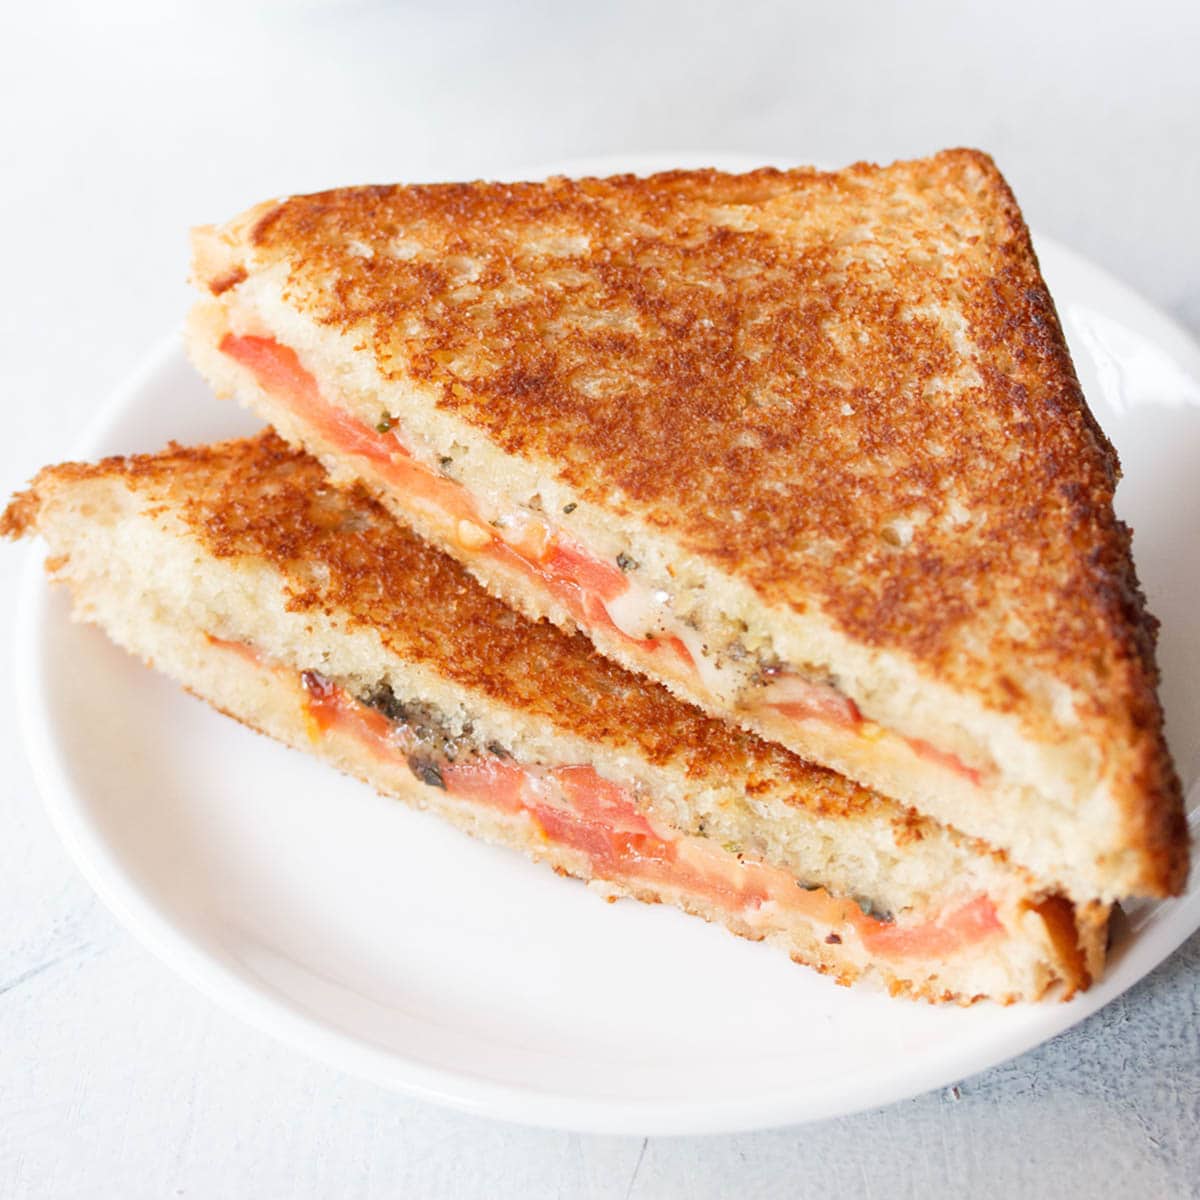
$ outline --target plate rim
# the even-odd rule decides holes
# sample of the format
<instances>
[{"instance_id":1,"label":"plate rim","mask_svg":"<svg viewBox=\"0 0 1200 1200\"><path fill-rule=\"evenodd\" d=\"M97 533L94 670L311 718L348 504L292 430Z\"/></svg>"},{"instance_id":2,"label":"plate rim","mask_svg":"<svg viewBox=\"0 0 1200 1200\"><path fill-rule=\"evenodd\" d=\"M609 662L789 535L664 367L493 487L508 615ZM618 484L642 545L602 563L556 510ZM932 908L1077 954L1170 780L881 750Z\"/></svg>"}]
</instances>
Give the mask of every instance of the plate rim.
<instances>
[{"instance_id":1,"label":"plate rim","mask_svg":"<svg viewBox=\"0 0 1200 1200\"><path fill-rule=\"evenodd\" d=\"M652 1136L732 1133L800 1124L874 1109L939 1088L1015 1058L1086 1019L1144 978L1200 926L1200 889L1195 882L1185 896L1164 903L1171 907L1152 932L1130 945L1117 969L1072 1002L1045 1008L1048 1020L1000 1032L998 1036L890 1074L866 1093L860 1080L842 1089L829 1104L825 1093L799 1083L794 1095L772 1092L752 1100L679 1102L603 1100L490 1080L408 1059L401 1052L369 1044L293 1007L283 997L259 988L213 956L157 907L87 815L87 806L77 798L58 747L40 648L42 631L51 616L41 545L30 548L19 583L15 629L14 682L24 701L18 706L20 732L44 808L69 855L103 903L139 943L220 1008L312 1059L383 1087L472 1114L531 1126L585 1133ZM161 371L183 355L179 326L152 347L101 406L72 450L72 457L94 458L111 428ZM1188 331L1129 286L1053 238L1035 234L1034 242L1074 269L1103 281L1192 351L1200 366L1200 348ZM591 158L594 172L611 170L613 164L651 161L666 155ZM751 156L706 154L674 156L722 163ZM572 171L584 162L572 159Z\"/></svg>"}]
</instances>

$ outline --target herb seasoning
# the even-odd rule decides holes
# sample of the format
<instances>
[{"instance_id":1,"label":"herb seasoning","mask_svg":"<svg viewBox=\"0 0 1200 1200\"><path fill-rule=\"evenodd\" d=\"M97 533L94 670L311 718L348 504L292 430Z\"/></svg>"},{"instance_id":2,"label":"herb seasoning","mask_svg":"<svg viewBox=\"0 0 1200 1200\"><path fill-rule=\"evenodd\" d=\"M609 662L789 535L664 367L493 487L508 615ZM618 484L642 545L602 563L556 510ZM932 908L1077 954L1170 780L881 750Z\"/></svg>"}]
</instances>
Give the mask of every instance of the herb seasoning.
<instances>
[{"instance_id":1,"label":"herb seasoning","mask_svg":"<svg viewBox=\"0 0 1200 1200\"><path fill-rule=\"evenodd\" d=\"M446 787L440 766L431 760L414 755L408 758L408 765L416 777L424 784L445 790Z\"/></svg>"}]
</instances>

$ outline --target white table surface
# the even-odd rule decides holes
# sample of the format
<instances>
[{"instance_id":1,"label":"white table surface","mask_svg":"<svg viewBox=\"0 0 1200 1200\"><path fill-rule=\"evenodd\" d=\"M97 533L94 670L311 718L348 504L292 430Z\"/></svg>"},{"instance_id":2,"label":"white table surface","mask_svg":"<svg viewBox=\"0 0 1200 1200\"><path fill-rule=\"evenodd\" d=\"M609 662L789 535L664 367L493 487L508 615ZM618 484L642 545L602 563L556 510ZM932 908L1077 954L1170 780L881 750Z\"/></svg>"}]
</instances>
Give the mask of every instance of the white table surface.
<instances>
[{"instance_id":1,"label":"white table surface","mask_svg":"<svg viewBox=\"0 0 1200 1200\"><path fill-rule=\"evenodd\" d=\"M0 195L4 298L0 328L5 435L0 444L0 492L13 491L40 465L62 458L98 403L187 308L185 230L273 194L353 182L482 176L521 164L601 153L724 150L838 161L897 158L964 143L989 149L1009 176L1030 221L1129 281L1197 334L1200 323L1200 5L1182 2L837 4L473 3L134 3L14 4L0 23ZM699 1140L598 1138L530 1130L458 1115L338 1075L233 1022L142 951L90 894L46 825L15 730L20 697L0 691L0 1197L669 1196L1183 1196L1200 1194L1200 936L1119 1002L1043 1048L948 1090L871 1113L793 1130ZM11 628L14 582L24 552L0 547L0 628ZM0 639L0 670L12 662L8 639Z\"/></svg>"}]
</instances>

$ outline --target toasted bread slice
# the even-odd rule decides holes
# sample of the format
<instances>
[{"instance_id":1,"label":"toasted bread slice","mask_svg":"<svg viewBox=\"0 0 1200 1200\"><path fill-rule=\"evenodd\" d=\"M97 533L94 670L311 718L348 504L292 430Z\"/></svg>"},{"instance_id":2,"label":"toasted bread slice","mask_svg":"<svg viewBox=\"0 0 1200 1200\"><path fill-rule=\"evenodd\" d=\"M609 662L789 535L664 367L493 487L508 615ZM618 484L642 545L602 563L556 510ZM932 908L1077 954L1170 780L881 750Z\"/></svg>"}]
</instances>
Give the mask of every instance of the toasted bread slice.
<instances>
[{"instance_id":1,"label":"toasted bread slice","mask_svg":"<svg viewBox=\"0 0 1200 1200\"><path fill-rule=\"evenodd\" d=\"M660 681L680 696L993 844L1077 897L1177 893L1188 869L1179 784L1164 741L1154 658L1155 624L1144 608L1125 529L1112 512L1118 460L1084 402L1022 218L1007 185L986 155L963 149L883 168L861 164L839 171L687 172L539 183L353 188L265 203L227 224L195 231L194 278L206 295L192 315L192 358L221 394L233 393L322 460L337 481L360 480L393 512L523 613L582 629L606 656Z\"/></svg>"},{"instance_id":2,"label":"toasted bread slice","mask_svg":"<svg viewBox=\"0 0 1200 1200\"><path fill-rule=\"evenodd\" d=\"M1040 886L1001 856L783 750L708 717L598 655L583 637L529 622L487 594L458 564L423 543L360 490L333 489L319 464L269 434L246 441L45 470L0 522L8 535L40 531L49 543L51 573L71 588L77 613L226 713L369 782L383 792L440 813L462 827L595 883L605 894L668 901L755 939L764 939L843 982L869 978L899 993L939 1000L1030 998L1084 988L1102 966L1107 912L1101 904L1076 905Z\"/></svg>"}]
</instances>

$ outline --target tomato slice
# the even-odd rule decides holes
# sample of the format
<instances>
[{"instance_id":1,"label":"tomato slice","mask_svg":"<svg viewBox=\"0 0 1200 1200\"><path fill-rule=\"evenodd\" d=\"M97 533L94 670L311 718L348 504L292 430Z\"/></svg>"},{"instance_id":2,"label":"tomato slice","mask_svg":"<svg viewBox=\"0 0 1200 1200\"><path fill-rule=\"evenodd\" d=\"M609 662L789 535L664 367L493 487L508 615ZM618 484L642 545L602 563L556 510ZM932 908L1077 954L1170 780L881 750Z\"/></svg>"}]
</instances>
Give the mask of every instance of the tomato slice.
<instances>
[{"instance_id":1,"label":"tomato slice","mask_svg":"<svg viewBox=\"0 0 1200 1200\"><path fill-rule=\"evenodd\" d=\"M528 777L525 771L513 762L496 756L490 756L484 759L462 764L445 764L441 771L447 790L454 795L480 802L514 813L521 811L525 806Z\"/></svg>"},{"instance_id":2,"label":"tomato slice","mask_svg":"<svg viewBox=\"0 0 1200 1200\"><path fill-rule=\"evenodd\" d=\"M315 671L308 670L300 673L300 682L304 692L306 713L315 728L312 732L323 734L336 727L350 732L379 755L395 754L395 746L391 738L392 726L383 714L365 705L352 701L344 690Z\"/></svg>"},{"instance_id":3,"label":"tomato slice","mask_svg":"<svg viewBox=\"0 0 1200 1200\"><path fill-rule=\"evenodd\" d=\"M863 914L855 922L864 944L869 951L891 958L929 958L946 957L962 947L977 943L1004 929L993 903L987 895L981 895L929 921L913 925L886 923Z\"/></svg>"},{"instance_id":4,"label":"tomato slice","mask_svg":"<svg viewBox=\"0 0 1200 1200\"><path fill-rule=\"evenodd\" d=\"M858 707L852 700L830 685L812 682L786 671L771 681L765 707L796 721L816 720L854 730L860 728L864 720ZM923 739L906 737L902 740L919 756L956 774L978 787L983 785L983 772L969 766L954 754L940 749Z\"/></svg>"},{"instance_id":5,"label":"tomato slice","mask_svg":"<svg viewBox=\"0 0 1200 1200\"><path fill-rule=\"evenodd\" d=\"M614 584L606 565L566 546L556 537L543 561L531 562L506 543L496 542L486 550L488 555L540 580L551 594L560 601L577 623L586 628L601 628L628 644L648 654L663 652L672 653L685 668L694 669L694 661L684 642L671 634L642 639L634 638L614 623L606 607L602 596L587 585L585 579L597 583L612 598L622 593L613 591ZM618 578L622 592L630 586L628 580L614 567L611 572Z\"/></svg>"},{"instance_id":6,"label":"tomato slice","mask_svg":"<svg viewBox=\"0 0 1200 1200\"><path fill-rule=\"evenodd\" d=\"M676 860L675 844L660 837L636 806L629 790L603 778L592 767L580 765L556 768L549 773L561 788L567 808L539 803L533 811L548 835L586 851L596 866L612 870L628 870L635 864L642 864L642 872L651 861L665 868Z\"/></svg>"},{"instance_id":7,"label":"tomato slice","mask_svg":"<svg viewBox=\"0 0 1200 1200\"><path fill-rule=\"evenodd\" d=\"M813 682L791 672L784 672L776 677L768 687L766 706L793 720L817 720L853 729L862 724L862 716L856 704L831 684Z\"/></svg>"},{"instance_id":8,"label":"tomato slice","mask_svg":"<svg viewBox=\"0 0 1200 1200\"><path fill-rule=\"evenodd\" d=\"M393 455L405 453L394 437L375 431L323 399L314 376L302 365L295 351L272 338L228 333L220 341L220 350L249 369L265 389L278 397L285 398L301 417L318 428L325 438L352 452L377 463L389 463Z\"/></svg>"},{"instance_id":9,"label":"tomato slice","mask_svg":"<svg viewBox=\"0 0 1200 1200\"><path fill-rule=\"evenodd\" d=\"M559 534L554 540L547 555L540 564L546 579L553 583L573 586L604 601L614 599L626 592L630 585L626 577L616 566L601 562Z\"/></svg>"},{"instance_id":10,"label":"tomato slice","mask_svg":"<svg viewBox=\"0 0 1200 1200\"><path fill-rule=\"evenodd\" d=\"M906 738L905 740L918 756L935 763L959 775L977 787L982 785L982 772L977 769L970 767L954 754L940 749L925 740L916 738Z\"/></svg>"}]
</instances>

